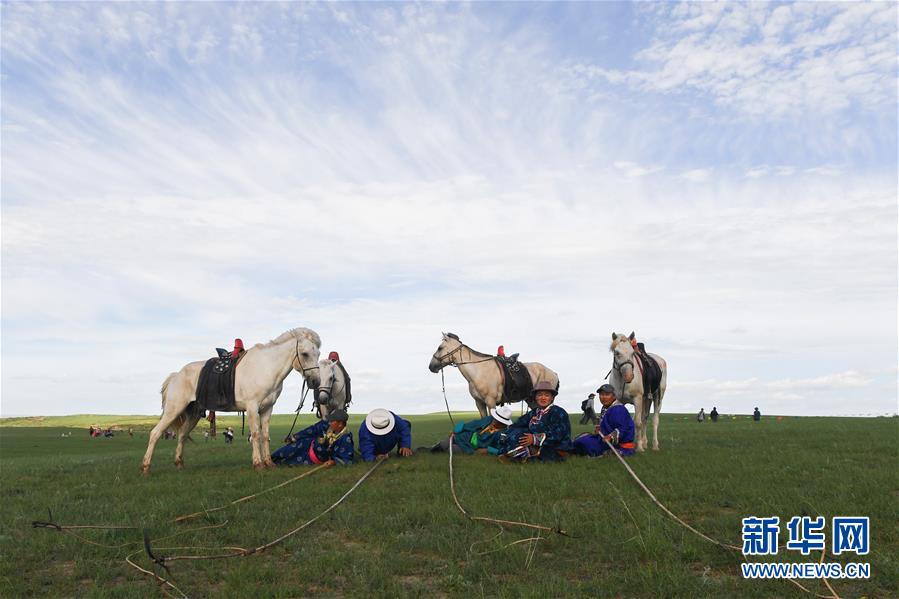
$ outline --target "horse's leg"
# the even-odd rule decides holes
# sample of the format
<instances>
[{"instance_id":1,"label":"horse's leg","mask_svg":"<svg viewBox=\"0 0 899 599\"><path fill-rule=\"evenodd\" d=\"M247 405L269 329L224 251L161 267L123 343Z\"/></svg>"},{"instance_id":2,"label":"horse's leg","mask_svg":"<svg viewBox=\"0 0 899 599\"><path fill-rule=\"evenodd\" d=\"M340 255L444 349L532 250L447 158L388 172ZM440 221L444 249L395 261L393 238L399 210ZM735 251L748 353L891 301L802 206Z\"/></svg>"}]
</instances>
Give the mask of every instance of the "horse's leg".
<instances>
[{"instance_id":1,"label":"horse's leg","mask_svg":"<svg viewBox=\"0 0 899 599\"><path fill-rule=\"evenodd\" d=\"M654 431L653 445L652 450L659 451L659 435L658 430L660 413L663 394L662 394L661 390L657 393L657 397L654 403L653 424L653 433Z\"/></svg>"},{"instance_id":2,"label":"horse's leg","mask_svg":"<svg viewBox=\"0 0 899 599\"><path fill-rule=\"evenodd\" d=\"M261 443L262 459L265 466L269 468L275 468L276 466L271 458L270 441L270 437L269 430L271 417L273 413L273 404L271 404L260 414L262 438L261 439Z\"/></svg>"},{"instance_id":3,"label":"horse's leg","mask_svg":"<svg viewBox=\"0 0 899 599\"><path fill-rule=\"evenodd\" d=\"M659 421L659 417L661 409L662 400L664 396L667 385L667 363L661 358L657 356L654 356L662 371L662 375L655 404L654 419L653 423L654 427L654 439L653 450L659 450L659 436L658 431Z\"/></svg>"},{"instance_id":4,"label":"horse's leg","mask_svg":"<svg viewBox=\"0 0 899 599\"><path fill-rule=\"evenodd\" d=\"M653 396L644 396L643 409L643 420L644 424L642 436L642 443L644 451L648 448L648 433L650 418L650 413L654 400Z\"/></svg>"},{"instance_id":5,"label":"horse's leg","mask_svg":"<svg viewBox=\"0 0 899 599\"><path fill-rule=\"evenodd\" d=\"M639 452L645 451L645 447L643 441L645 423L644 408L644 398L642 393L633 397L633 401L635 409L635 432L636 450Z\"/></svg>"},{"instance_id":6,"label":"horse's leg","mask_svg":"<svg viewBox=\"0 0 899 599\"><path fill-rule=\"evenodd\" d=\"M470 394L476 402L476 406L482 418L486 417L488 413L488 409L486 400L480 396L475 386L474 382L469 382L469 390Z\"/></svg>"},{"instance_id":7,"label":"horse's leg","mask_svg":"<svg viewBox=\"0 0 899 599\"><path fill-rule=\"evenodd\" d=\"M261 454L261 437L262 437L258 407L256 404L248 404L246 408L247 423L250 431L250 441L252 449L252 459L253 467L258 470L266 467Z\"/></svg>"},{"instance_id":8,"label":"horse's leg","mask_svg":"<svg viewBox=\"0 0 899 599\"><path fill-rule=\"evenodd\" d=\"M184 468L183 455L183 450L184 442L197 424L200 418L200 411L195 409L189 415L186 410L181 417L182 421L178 432L178 436L175 454L175 465L179 470Z\"/></svg>"},{"instance_id":9,"label":"horse's leg","mask_svg":"<svg viewBox=\"0 0 899 599\"><path fill-rule=\"evenodd\" d=\"M142 461L141 468L143 474L149 474L150 467L156 444L161 436L182 413L183 408L176 411L172 406L176 402L168 402L160 419L156 426L150 431L148 446L147 450Z\"/></svg>"}]
</instances>

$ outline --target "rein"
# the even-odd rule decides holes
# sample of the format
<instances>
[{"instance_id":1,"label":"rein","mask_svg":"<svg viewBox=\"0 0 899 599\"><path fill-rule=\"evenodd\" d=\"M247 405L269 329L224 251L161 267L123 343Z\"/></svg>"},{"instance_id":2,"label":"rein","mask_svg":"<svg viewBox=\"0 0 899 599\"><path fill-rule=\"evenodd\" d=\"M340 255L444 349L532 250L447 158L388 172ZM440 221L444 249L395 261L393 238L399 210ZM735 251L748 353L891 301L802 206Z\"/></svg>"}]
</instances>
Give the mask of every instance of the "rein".
<instances>
[{"instance_id":1,"label":"rein","mask_svg":"<svg viewBox=\"0 0 899 599\"><path fill-rule=\"evenodd\" d=\"M454 353L463 349L467 349L472 354L475 352L471 348L460 342L458 346L450 351L434 358L444 366L450 365L456 367L461 365L482 363L487 361L496 360L492 355L479 360L461 361L457 362L451 357ZM450 360L446 365L441 362L448 356L451 356ZM460 361L461 359L461 351L460 353Z\"/></svg>"},{"instance_id":2,"label":"rein","mask_svg":"<svg viewBox=\"0 0 899 599\"><path fill-rule=\"evenodd\" d=\"M301 398L290 430L288 434L285 438L285 442L289 442L291 436L296 424L299 415L303 407L305 401L306 395L311 388L307 387L306 376L306 372L310 370L319 370L319 366L317 364L313 367L303 368L299 353L299 339L296 339L296 356L297 364L300 368L303 378L303 382L301 390Z\"/></svg>"}]
</instances>

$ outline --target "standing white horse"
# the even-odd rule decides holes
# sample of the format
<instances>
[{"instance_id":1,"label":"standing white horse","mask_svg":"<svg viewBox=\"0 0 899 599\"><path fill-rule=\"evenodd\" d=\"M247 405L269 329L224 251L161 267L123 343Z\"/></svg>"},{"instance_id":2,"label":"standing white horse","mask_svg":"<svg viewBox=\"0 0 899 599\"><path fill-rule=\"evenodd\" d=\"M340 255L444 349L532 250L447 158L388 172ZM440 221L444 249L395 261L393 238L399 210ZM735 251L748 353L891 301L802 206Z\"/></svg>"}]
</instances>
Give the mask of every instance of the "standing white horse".
<instances>
[{"instance_id":1,"label":"standing white horse","mask_svg":"<svg viewBox=\"0 0 899 599\"><path fill-rule=\"evenodd\" d=\"M273 407L282 390L283 382L293 369L301 372L310 388L317 387L320 381L318 370L321 340L317 333L307 328L296 328L282 334L268 343L256 345L248 350L237 365L235 376L235 411L246 411L250 432L253 466L258 469L275 466L270 459L269 426ZM174 464L180 469L184 465L182 455L184 441L202 416L203 410L195 401L199 375L206 361L189 362L178 372L169 374L161 388L163 413L160 420L150 433L148 447L142 462L142 472L148 475L156 443L165 430L177 422L178 435Z\"/></svg>"},{"instance_id":2,"label":"standing white horse","mask_svg":"<svg viewBox=\"0 0 899 599\"><path fill-rule=\"evenodd\" d=\"M436 373L449 364L456 367L468 382L470 395L475 399L477 408L482 418L487 416L489 410L500 404L503 399L504 377L500 367L494 356L476 351L461 342L458 336L452 333L443 333L442 341L432 357L429 366L431 372ZM526 368L534 385L542 381L550 381L558 390L559 380L557 373L540 363L532 362L522 364Z\"/></svg>"},{"instance_id":3,"label":"standing white horse","mask_svg":"<svg viewBox=\"0 0 899 599\"><path fill-rule=\"evenodd\" d=\"M636 338L634 332L627 336L613 332L610 350L613 354L613 363L610 375L610 384L614 387L619 399L623 403L630 403L635 406L636 446L637 451L645 451L648 442L646 428L650 407L654 404L653 422L654 436L652 449L659 450L658 426L662 400L665 394L667 379L667 362L660 356L652 353L648 354L656 361L661 370L661 380L657 394L645 393L642 374L635 376L635 349L630 342Z\"/></svg>"},{"instance_id":4,"label":"standing white horse","mask_svg":"<svg viewBox=\"0 0 899 599\"><path fill-rule=\"evenodd\" d=\"M351 400L350 386L343 368L337 363L329 359L321 359L319 363L320 384L315 391L316 404L319 418L326 419L331 412L339 409L346 410Z\"/></svg>"}]
</instances>

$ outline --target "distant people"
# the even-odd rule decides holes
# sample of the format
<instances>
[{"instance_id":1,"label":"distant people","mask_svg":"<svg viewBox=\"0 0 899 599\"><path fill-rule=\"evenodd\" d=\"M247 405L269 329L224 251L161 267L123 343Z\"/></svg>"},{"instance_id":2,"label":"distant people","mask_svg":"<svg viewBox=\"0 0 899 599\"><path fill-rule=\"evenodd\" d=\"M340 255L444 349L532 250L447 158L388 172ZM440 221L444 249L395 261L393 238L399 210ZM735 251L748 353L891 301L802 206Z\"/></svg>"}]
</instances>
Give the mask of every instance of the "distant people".
<instances>
[{"instance_id":1,"label":"distant people","mask_svg":"<svg viewBox=\"0 0 899 599\"><path fill-rule=\"evenodd\" d=\"M539 381L534 388L531 396L537 405L514 422L507 435L504 454L507 458L523 461L533 459L544 461L557 461L563 459L571 449L571 427L568 414L563 408L554 404L554 400L558 393L554 385L548 381Z\"/></svg>"},{"instance_id":2,"label":"distant people","mask_svg":"<svg viewBox=\"0 0 899 599\"><path fill-rule=\"evenodd\" d=\"M696 418L698 423L700 423L704 422L705 418L704 408L701 408Z\"/></svg>"},{"instance_id":3,"label":"distant people","mask_svg":"<svg viewBox=\"0 0 899 599\"><path fill-rule=\"evenodd\" d=\"M208 442L210 437L209 431L207 429L203 434L204 438L204 442Z\"/></svg>"},{"instance_id":4,"label":"distant people","mask_svg":"<svg viewBox=\"0 0 899 599\"><path fill-rule=\"evenodd\" d=\"M411 442L411 423L388 410L378 408L368 414L359 429L359 450L363 460L369 462L379 459L386 459L394 448L398 448L398 455L403 458L412 455Z\"/></svg>"},{"instance_id":5,"label":"distant people","mask_svg":"<svg viewBox=\"0 0 899 599\"><path fill-rule=\"evenodd\" d=\"M467 454L477 453L482 454L499 455L506 441L507 429L512 423L512 409L505 404L491 409L488 417L467 422L457 422L452 435L444 439L431 448L432 452L448 451L450 442L452 440L454 450Z\"/></svg>"},{"instance_id":6,"label":"distant people","mask_svg":"<svg viewBox=\"0 0 899 599\"><path fill-rule=\"evenodd\" d=\"M713 407L713 408L709 415L711 420L713 423L718 421L719 414L716 407Z\"/></svg>"},{"instance_id":7,"label":"distant people","mask_svg":"<svg viewBox=\"0 0 899 599\"><path fill-rule=\"evenodd\" d=\"M761 417L761 414L758 407L754 408L753 416L753 420L756 421L760 421Z\"/></svg>"},{"instance_id":8,"label":"distant people","mask_svg":"<svg viewBox=\"0 0 899 599\"><path fill-rule=\"evenodd\" d=\"M226 444L231 444L233 441L234 437L234 433L232 428L227 426L223 433L223 435L225 438Z\"/></svg>"},{"instance_id":9,"label":"distant people","mask_svg":"<svg viewBox=\"0 0 899 599\"><path fill-rule=\"evenodd\" d=\"M111 428L107 428L103 433L103 436L106 438L115 436Z\"/></svg>"},{"instance_id":10,"label":"distant people","mask_svg":"<svg viewBox=\"0 0 899 599\"><path fill-rule=\"evenodd\" d=\"M354 459L354 446L352 433L347 427L348 414L343 410L337 409L330 413L328 417L315 424L292 435L290 443L272 453L272 461L279 465L325 465L329 467L335 464L352 464Z\"/></svg>"},{"instance_id":11,"label":"distant people","mask_svg":"<svg viewBox=\"0 0 899 599\"><path fill-rule=\"evenodd\" d=\"M634 437L635 433L635 426L632 418L626 407L618 401L614 388L608 383L599 388L599 398L603 408L603 414L601 422L595 429L593 434L587 433L578 436L574 441L574 448L572 453L594 457L602 456L609 448L605 441L608 441L620 455L625 456L632 455L635 451Z\"/></svg>"},{"instance_id":12,"label":"distant people","mask_svg":"<svg viewBox=\"0 0 899 599\"><path fill-rule=\"evenodd\" d=\"M594 407L595 393L590 393L587 398L582 402L581 407L583 414L580 420L579 424L583 425L589 422L596 424L597 417L596 416Z\"/></svg>"},{"instance_id":13,"label":"distant people","mask_svg":"<svg viewBox=\"0 0 899 599\"><path fill-rule=\"evenodd\" d=\"M91 424L89 427L89 436L92 437L94 436L94 428Z\"/></svg>"},{"instance_id":14,"label":"distant people","mask_svg":"<svg viewBox=\"0 0 899 599\"><path fill-rule=\"evenodd\" d=\"M128 432L129 437L133 439L134 433L133 427L129 427Z\"/></svg>"}]
</instances>

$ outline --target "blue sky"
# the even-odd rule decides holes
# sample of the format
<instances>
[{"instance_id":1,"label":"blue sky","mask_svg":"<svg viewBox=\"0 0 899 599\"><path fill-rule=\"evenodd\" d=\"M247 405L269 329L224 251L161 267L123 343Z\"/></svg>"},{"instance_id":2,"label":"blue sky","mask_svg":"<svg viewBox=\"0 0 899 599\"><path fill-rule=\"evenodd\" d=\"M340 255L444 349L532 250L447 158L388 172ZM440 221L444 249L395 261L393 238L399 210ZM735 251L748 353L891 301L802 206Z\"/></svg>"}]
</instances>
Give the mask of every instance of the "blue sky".
<instances>
[{"instance_id":1,"label":"blue sky","mask_svg":"<svg viewBox=\"0 0 899 599\"><path fill-rule=\"evenodd\" d=\"M323 335L323 351L338 349L353 377L357 412L383 405L408 413L438 411L442 404L439 380L424 367L444 331L453 331L477 349L491 351L500 343L561 373L561 404L573 410L608 371L610 332L635 332L672 367L664 411L718 410L794 414L865 414L897 411L897 7L889 3L490 3L476 4L328 3L2 3L2 359L0 411L5 415L87 412L155 413L164 376L239 336L249 343L268 341L290 327L309 326ZM453 408L473 407L457 372L447 373ZM300 377L293 375L276 411L295 408Z\"/></svg>"}]
</instances>

